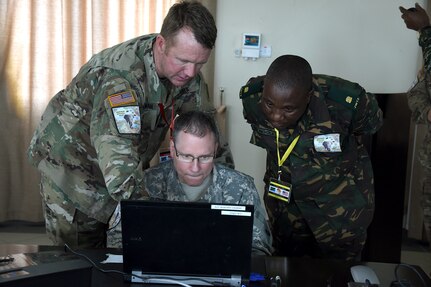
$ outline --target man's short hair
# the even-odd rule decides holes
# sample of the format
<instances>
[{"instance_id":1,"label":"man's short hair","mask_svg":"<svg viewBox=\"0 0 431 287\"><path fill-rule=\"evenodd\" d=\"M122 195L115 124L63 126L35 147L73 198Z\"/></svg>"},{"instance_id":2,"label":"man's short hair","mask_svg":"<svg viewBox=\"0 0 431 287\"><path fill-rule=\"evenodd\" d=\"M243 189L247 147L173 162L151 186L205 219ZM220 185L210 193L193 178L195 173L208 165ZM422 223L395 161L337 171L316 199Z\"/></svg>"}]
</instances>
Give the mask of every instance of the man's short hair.
<instances>
[{"instance_id":1,"label":"man's short hair","mask_svg":"<svg viewBox=\"0 0 431 287\"><path fill-rule=\"evenodd\" d=\"M173 132L172 136L175 143L179 133L181 131L201 138L209 134L214 134L215 143L218 144L219 142L219 132L216 124L213 118L210 114L200 111L190 111L185 113L178 116L174 121Z\"/></svg>"},{"instance_id":2,"label":"man's short hair","mask_svg":"<svg viewBox=\"0 0 431 287\"><path fill-rule=\"evenodd\" d=\"M209 49L213 49L217 35L217 28L213 17L209 10L200 3L195 1L187 2L182 0L181 2L174 4L170 9L163 22L160 34L169 42L175 37L179 30L183 28L188 28L193 34L197 42Z\"/></svg>"},{"instance_id":3,"label":"man's short hair","mask_svg":"<svg viewBox=\"0 0 431 287\"><path fill-rule=\"evenodd\" d=\"M310 64L303 58L299 56L293 55L282 55L273 61L267 71L265 79L265 83L270 83L270 84L283 89L288 89L294 87L303 89L307 92L312 90L312 70Z\"/></svg>"}]
</instances>

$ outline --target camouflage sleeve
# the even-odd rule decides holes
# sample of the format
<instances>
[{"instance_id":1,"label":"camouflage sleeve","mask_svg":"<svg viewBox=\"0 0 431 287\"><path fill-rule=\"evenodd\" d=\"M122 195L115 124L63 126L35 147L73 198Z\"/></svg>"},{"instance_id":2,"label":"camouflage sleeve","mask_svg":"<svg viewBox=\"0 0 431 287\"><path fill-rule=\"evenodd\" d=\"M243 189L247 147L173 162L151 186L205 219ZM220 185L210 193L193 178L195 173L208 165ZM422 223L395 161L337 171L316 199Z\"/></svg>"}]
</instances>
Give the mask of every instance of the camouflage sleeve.
<instances>
[{"instance_id":1,"label":"camouflage sleeve","mask_svg":"<svg viewBox=\"0 0 431 287\"><path fill-rule=\"evenodd\" d=\"M254 206L253 238L252 250L254 254L267 255L271 255L273 250L272 247L272 237L268 223L266 219L266 214L263 206L258 192L252 178L248 176L244 179L236 178L236 184L239 184L239 188L244 190L240 203L247 204L253 204Z\"/></svg>"},{"instance_id":2,"label":"camouflage sleeve","mask_svg":"<svg viewBox=\"0 0 431 287\"><path fill-rule=\"evenodd\" d=\"M368 134L372 134L378 131L383 124L383 114L379 106L374 94L369 93L364 90L360 98L355 111L354 118L352 124L352 130L355 135Z\"/></svg>"},{"instance_id":3,"label":"camouflage sleeve","mask_svg":"<svg viewBox=\"0 0 431 287\"><path fill-rule=\"evenodd\" d=\"M254 215L253 238L253 253L263 255L271 255L273 251L272 246L272 237L268 223L262 203L255 187L253 193L255 210Z\"/></svg>"},{"instance_id":4,"label":"camouflage sleeve","mask_svg":"<svg viewBox=\"0 0 431 287\"><path fill-rule=\"evenodd\" d=\"M258 134L256 133L258 118L257 120L257 115L261 115L261 113L258 106L262 92L265 76L257 76L249 79L245 85L241 87L239 92L239 96L242 102L243 110L243 116L247 123L251 124L252 132L251 137L249 142L254 145L266 148L258 139Z\"/></svg>"},{"instance_id":5,"label":"camouflage sleeve","mask_svg":"<svg viewBox=\"0 0 431 287\"><path fill-rule=\"evenodd\" d=\"M118 202L118 204L110 219L108 223L108 228L106 233L107 239L106 237L107 243L107 248L122 248L122 238L121 217L121 213L120 202Z\"/></svg>"},{"instance_id":6,"label":"camouflage sleeve","mask_svg":"<svg viewBox=\"0 0 431 287\"><path fill-rule=\"evenodd\" d=\"M427 116L428 112L431 107L431 99L429 93L429 85L427 79L431 76L427 72L424 79L417 82L407 93L407 99L409 107L412 112L411 116L414 122L420 124L424 124L428 122Z\"/></svg>"},{"instance_id":7,"label":"camouflage sleeve","mask_svg":"<svg viewBox=\"0 0 431 287\"><path fill-rule=\"evenodd\" d=\"M133 199L142 199L143 191L146 199L157 200L167 200L167 191L174 192L178 187L174 185L176 174L173 168L172 160L162 162L146 170L144 173L143 179L140 185L139 191L133 195Z\"/></svg>"},{"instance_id":8,"label":"camouflage sleeve","mask_svg":"<svg viewBox=\"0 0 431 287\"><path fill-rule=\"evenodd\" d=\"M166 190L165 185L166 181L164 179L165 172L162 168L163 163L151 168L147 169L143 172L143 176L142 180L138 180L138 187L130 196L130 200L140 200L163 199L164 190ZM110 219L108 223L108 229L106 233L107 237L107 248L122 248L122 237L121 214L120 201L118 204Z\"/></svg>"},{"instance_id":9,"label":"camouflage sleeve","mask_svg":"<svg viewBox=\"0 0 431 287\"><path fill-rule=\"evenodd\" d=\"M206 83L203 78L202 74L198 74L201 76L197 80L197 87L192 87L192 90L195 90L192 99L182 105L180 112L183 112L196 109L207 112L213 116L217 124L216 110L212 101L209 95L208 88ZM220 136L220 142L216 157L216 162L221 163L233 169L235 168L233 156L231 152L230 147L226 139L222 136Z\"/></svg>"},{"instance_id":10,"label":"camouflage sleeve","mask_svg":"<svg viewBox=\"0 0 431 287\"><path fill-rule=\"evenodd\" d=\"M135 188L137 183L136 180L139 179L143 169L142 164L139 164L139 157L137 152L137 148L130 140L112 135L102 135L95 138L95 147L99 155L99 165L103 173L108 191L113 198L117 201L129 198Z\"/></svg>"},{"instance_id":11,"label":"camouflage sleeve","mask_svg":"<svg viewBox=\"0 0 431 287\"><path fill-rule=\"evenodd\" d=\"M421 33L419 39L419 45L421 46L423 55L425 71L429 73L430 71L431 73L431 27L427 27L423 29L422 28Z\"/></svg>"},{"instance_id":12,"label":"camouflage sleeve","mask_svg":"<svg viewBox=\"0 0 431 287\"><path fill-rule=\"evenodd\" d=\"M117 87L127 90L131 89L127 81L121 77L115 75L111 77L107 76L103 82L103 86L98 89L94 98L93 111L90 126L90 137L97 154L97 160L110 196L115 200L128 199L133 192L137 189L138 182L142 177L143 171L147 168L149 163L142 160L140 156L140 149L143 142L148 140L151 136L152 131L145 134L144 139L138 131L134 133L120 133L118 123L115 118L113 109L110 104L109 95L114 94ZM132 108L139 113L139 109L138 100L125 106L124 107ZM150 142L146 148L150 148ZM109 210L105 213L109 214ZM120 105L119 108L124 108Z\"/></svg>"},{"instance_id":13,"label":"camouflage sleeve","mask_svg":"<svg viewBox=\"0 0 431 287\"><path fill-rule=\"evenodd\" d=\"M417 82L407 93L407 98L409 107L412 112L411 116L413 121L419 124L424 124L428 123L427 115L429 110L431 107L431 101L429 93L429 85L427 80L431 74L431 27L427 27L421 30L419 40L419 45L421 46L423 55L424 75L420 76Z\"/></svg>"}]
</instances>

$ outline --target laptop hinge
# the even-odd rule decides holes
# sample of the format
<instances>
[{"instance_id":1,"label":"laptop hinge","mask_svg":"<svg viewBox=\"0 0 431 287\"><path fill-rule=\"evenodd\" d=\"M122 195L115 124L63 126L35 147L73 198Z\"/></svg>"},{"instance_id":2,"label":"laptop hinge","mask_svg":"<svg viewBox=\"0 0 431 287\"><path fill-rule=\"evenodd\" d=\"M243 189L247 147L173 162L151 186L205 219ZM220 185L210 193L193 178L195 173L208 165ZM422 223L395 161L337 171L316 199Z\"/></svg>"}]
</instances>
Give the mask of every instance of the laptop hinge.
<instances>
[{"instance_id":1,"label":"laptop hinge","mask_svg":"<svg viewBox=\"0 0 431 287\"><path fill-rule=\"evenodd\" d=\"M191 276L171 275L149 274L144 274L140 271L132 271L132 274L129 278L131 283L140 283L163 284L176 284L175 280L176 281L190 285L212 286L213 285L222 284L226 286L241 287L241 275L233 275L230 277L222 277L200 276Z\"/></svg>"}]
</instances>

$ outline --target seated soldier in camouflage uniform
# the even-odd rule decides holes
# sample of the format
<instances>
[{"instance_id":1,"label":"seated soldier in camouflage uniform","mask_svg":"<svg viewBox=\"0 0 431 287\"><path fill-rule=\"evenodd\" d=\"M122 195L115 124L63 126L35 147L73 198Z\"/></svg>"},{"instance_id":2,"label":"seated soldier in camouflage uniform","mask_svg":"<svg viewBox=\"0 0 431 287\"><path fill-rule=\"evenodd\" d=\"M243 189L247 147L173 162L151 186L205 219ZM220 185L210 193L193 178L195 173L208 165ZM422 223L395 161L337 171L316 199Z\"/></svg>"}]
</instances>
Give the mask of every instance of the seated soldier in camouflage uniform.
<instances>
[{"instance_id":1,"label":"seated soldier in camouflage uniform","mask_svg":"<svg viewBox=\"0 0 431 287\"><path fill-rule=\"evenodd\" d=\"M142 180L139 184L140 188L131 195L131 199L175 201L197 201L215 203L250 204L255 205L252 251L256 254L271 254L272 239L261 202L253 180L250 176L213 162L213 158L218 147L219 133L214 121L204 112L192 111L181 115L175 119L173 133L173 137L170 142L170 151L172 159L162 163L145 171ZM110 228L107 234L108 247L121 247L121 217L119 205L110 221Z\"/></svg>"},{"instance_id":2,"label":"seated soldier in camouflage uniform","mask_svg":"<svg viewBox=\"0 0 431 287\"><path fill-rule=\"evenodd\" d=\"M243 102L244 116L252 128L251 143L266 149L267 155L264 199L274 240L275 255L292 256L308 256L324 258L335 258L347 260L360 259L360 254L366 240L367 228L371 222L374 210L373 172L370 160L366 150L359 137L364 134L374 133L382 126L382 113L374 96L357 84L338 78L325 75L313 75L309 63L303 58L293 55L284 55L276 59L270 66L265 77L252 78L241 90L240 95Z\"/></svg>"},{"instance_id":3,"label":"seated soldier in camouflage uniform","mask_svg":"<svg viewBox=\"0 0 431 287\"><path fill-rule=\"evenodd\" d=\"M216 111L208 95L207 87L200 70L209 58L216 40L217 32L214 19L208 10L198 2L186 1L173 4L166 17L159 34L144 35L106 49L95 55L85 64L67 87L52 98L33 137L28 152L29 161L41 171L41 189L47 233L56 246L67 243L70 247L89 248L105 246L107 222L121 199L127 199L137 188L137 182L158 150L169 128L172 116L190 110ZM221 144L218 160L234 165L228 148Z\"/></svg>"}]
</instances>

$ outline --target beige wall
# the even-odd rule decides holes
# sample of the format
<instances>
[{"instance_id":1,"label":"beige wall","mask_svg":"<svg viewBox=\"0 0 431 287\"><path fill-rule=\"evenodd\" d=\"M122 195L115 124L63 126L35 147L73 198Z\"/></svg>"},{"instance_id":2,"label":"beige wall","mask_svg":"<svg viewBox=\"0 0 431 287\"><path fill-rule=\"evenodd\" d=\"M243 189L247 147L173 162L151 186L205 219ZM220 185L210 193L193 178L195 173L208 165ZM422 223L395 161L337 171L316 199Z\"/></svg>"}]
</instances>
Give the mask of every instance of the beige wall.
<instances>
[{"instance_id":1,"label":"beige wall","mask_svg":"<svg viewBox=\"0 0 431 287\"><path fill-rule=\"evenodd\" d=\"M311 0L307 1L289 0L217 0L217 14L218 37L215 52L215 67L214 86L215 104L219 103L219 88L223 87L225 91L224 102L227 106L227 134L235 160L237 169L253 176L259 191L263 189L262 180L265 168L265 151L249 144L251 129L245 122L242 115L242 107L238 95L239 89L250 77L265 73L271 62L278 56L289 53L300 55L308 59L316 73L325 73L343 77L360 83L369 91L379 93L394 93L406 91L414 80L421 56L417 43L417 34L405 28L398 9L400 5L407 7L414 5L412 1L374 0ZM243 32L253 32L262 33L262 43L272 45L272 57L259 59L255 61L248 61L235 57L234 50L241 47L241 36Z\"/></svg>"}]
</instances>

